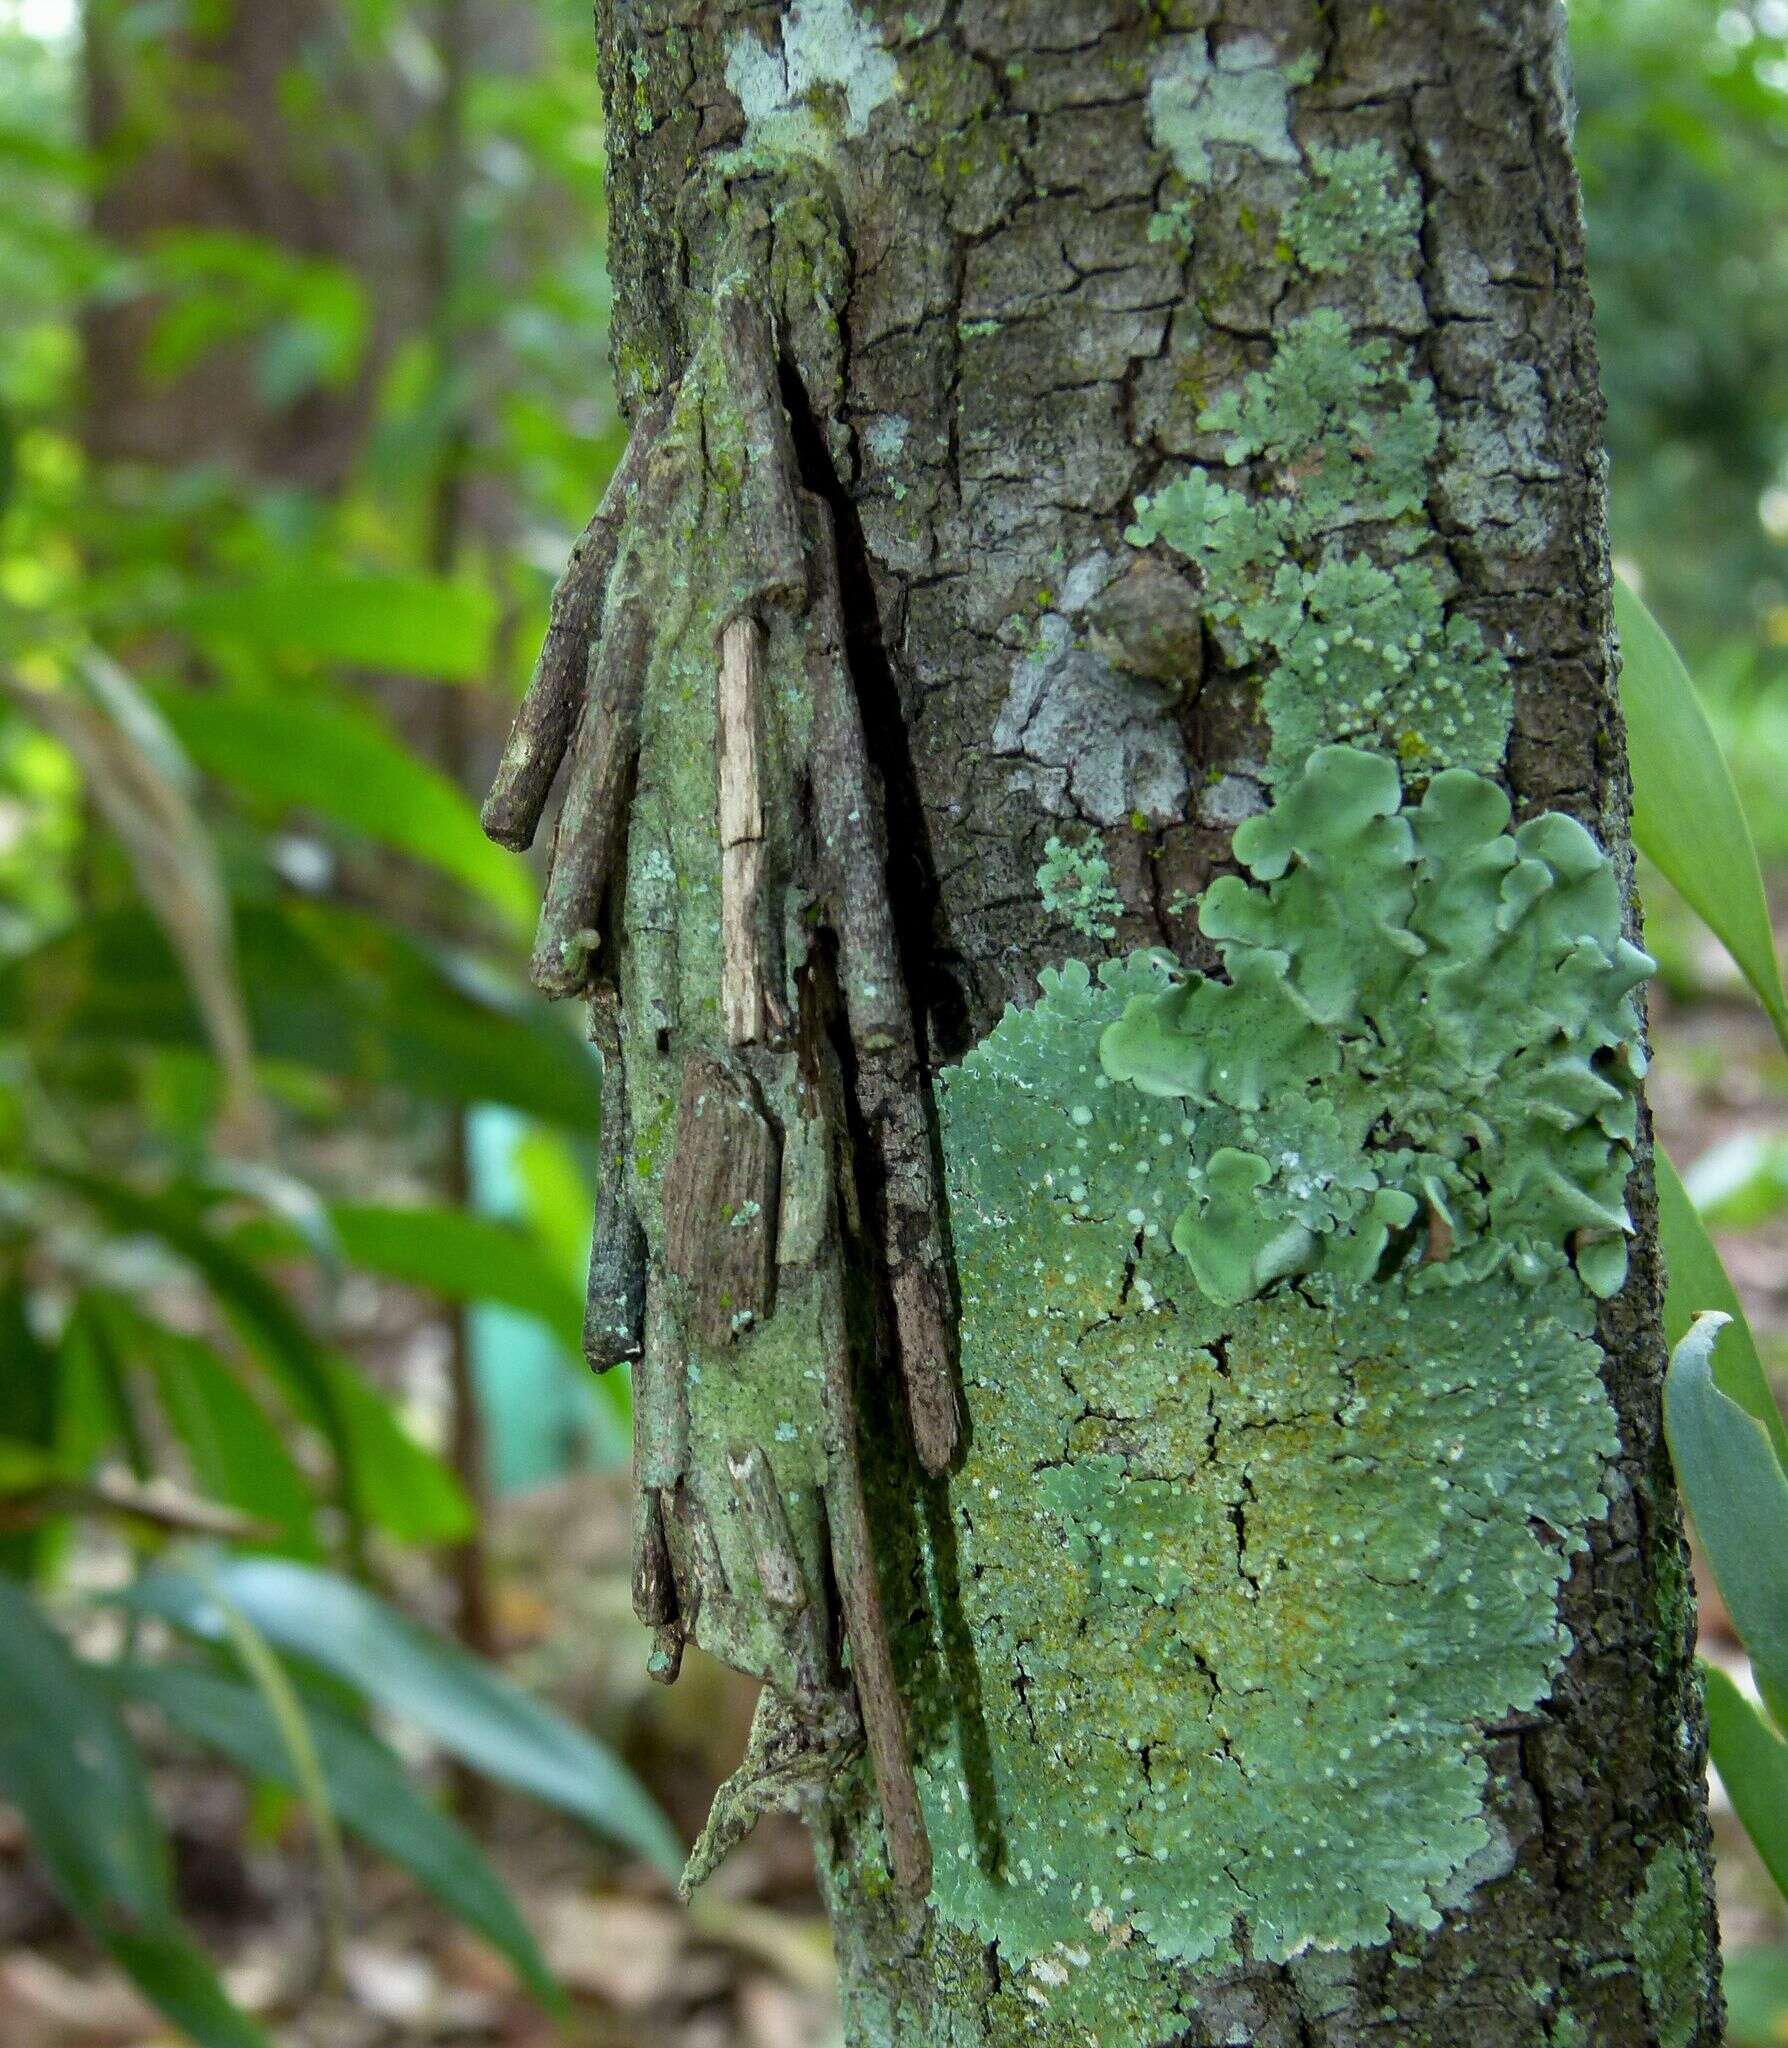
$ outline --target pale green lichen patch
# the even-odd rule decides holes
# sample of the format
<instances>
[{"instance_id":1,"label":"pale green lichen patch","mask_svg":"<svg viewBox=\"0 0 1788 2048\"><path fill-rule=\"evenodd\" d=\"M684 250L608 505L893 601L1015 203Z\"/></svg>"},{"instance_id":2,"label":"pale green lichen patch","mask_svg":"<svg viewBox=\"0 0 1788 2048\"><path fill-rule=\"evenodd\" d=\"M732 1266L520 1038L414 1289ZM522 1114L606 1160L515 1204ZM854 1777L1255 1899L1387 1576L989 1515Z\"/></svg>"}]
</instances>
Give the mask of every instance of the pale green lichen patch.
<instances>
[{"instance_id":1,"label":"pale green lichen patch","mask_svg":"<svg viewBox=\"0 0 1788 2048\"><path fill-rule=\"evenodd\" d=\"M1295 774L1316 745L1352 741L1390 754L1418 776L1454 766L1492 773L1499 766L1513 710L1507 662L1474 621L1449 611L1430 504L1438 499L1457 520L1521 529L1520 476L1545 474L1517 367L1504 377L1496 411L1454 419L1445 447L1432 388L1401 348L1378 334L1360 334L1342 311L1321 305L1286 322L1267 361L1197 413L1200 429L1223 437L1224 475L1196 466L1139 499L1127 539L1140 548L1163 542L1199 568L1211 633L1229 662L1260 667L1274 778ZM1280 254L1313 279L1351 272L1364 260L1400 261L1411 272L1420 256L1421 196L1377 139L1340 147L1317 145L1281 219ZM1173 61L1196 83L1201 59L1181 51Z\"/></svg>"},{"instance_id":2,"label":"pale green lichen patch","mask_svg":"<svg viewBox=\"0 0 1788 2048\"><path fill-rule=\"evenodd\" d=\"M1658 1850L1648 1864L1627 1930L1647 2008L1657 2030L1660 2048L1685 2048L1695 2035L1701 2000L1706 1940L1703 1916L1704 1892L1698 1865L1685 1842L1675 1841Z\"/></svg>"},{"instance_id":3,"label":"pale green lichen patch","mask_svg":"<svg viewBox=\"0 0 1788 2048\"><path fill-rule=\"evenodd\" d=\"M896 95L900 69L872 23L861 16L849 0L795 0L781 23L778 46L767 45L751 32L740 30L729 46L725 80L740 102L747 120L746 148L771 156L827 156L837 135L854 138L865 134L871 115Z\"/></svg>"},{"instance_id":4,"label":"pale green lichen patch","mask_svg":"<svg viewBox=\"0 0 1788 2048\"><path fill-rule=\"evenodd\" d=\"M1078 847L1052 836L1045 847L1046 858L1037 871L1037 881L1044 907L1060 916L1084 937L1109 940L1116 936L1115 919L1123 914L1123 900L1112 881L1111 870L1093 834Z\"/></svg>"},{"instance_id":5,"label":"pale green lichen patch","mask_svg":"<svg viewBox=\"0 0 1788 2048\"><path fill-rule=\"evenodd\" d=\"M1124 2018L1138 2040L1168 2020L1136 2005L1150 1954L1215 1966L1239 1951L1275 1960L1384 1942L1397 1922L1424 1927L1505 1862L1486 1817L1482 1726L1538 1702L1567 1649L1556 1592L1595 1517L1618 1431L1599 1376L1592 1298L1564 1253L1586 1186L1617 1207L1630 1129L1628 992L1638 959L1619 953L1617 899L1606 862L1578 828L1550 818L1511 836L1503 799L1473 775L1443 777L1407 809L1386 762L1336 750L1253 824L1240 848L1255 878L1209 892L1204 915L1235 980L1191 981L1161 952L1045 973L1041 1000L1004 1020L943 1083L941 1116L963 1300L963 1374L974 1428L951 1492L953 1554L930 1547L964 1623L913 1692L940 1912L1000 1946L1033 2003L1067 2026ZM1189 1209L1202 1225L1234 1189L1246 1189L1212 1265L1247 1281L1207 1291L1173 1238ZM1427 1180L1456 1207L1452 1244L1397 1220L1433 1200ZM1150 1086L1115 1077L1101 1042L1147 1053ZM1289 1265L1245 1236L1258 1214L1302 1248Z\"/></svg>"},{"instance_id":6,"label":"pale green lichen patch","mask_svg":"<svg viewBox=\"0 0 1788 2048\"><path fill-rule=\"evenodd\" d=\"M1382 143L1375 139L1342 148L1315 146L1310 153L1311 182L1287 210L1280 227L1288 255L1303 269L1313 274L1341 272L1362 256L1387 254L1408 248L1419 229L1422 215L1420 196L1413 184L1399 184L1391 156Z\"/></svg>"},{"instance_id":7,"label":"pale green lichen patch","mask_svg":"<svg viewBox=\"0 0 1788 2048\"><path fill-rule=\"evenodd\" d=\"M1107 1075L1187 1105L1190 1198L1174 1220L1173 1241L1212 1300L1239 1301L1288 1276L1322 1270L1364 1281L1419 1214L1426 1234L1411 1288L1459 1287L1503 1266L1528 1281L1572 1257L1593 1294L1611 1294L1624 1279L1629 1220L1622 1196L1635 1136L1639 1025L1629 996L1654 964L1622 937L1619 886L1606 859L1577 822L1551 813L1510 832L1508 799L1496 785L1461 769L1435 776L1419 805L1401 810L1398 770L1385 758L1338 747L1319 750L1272 811L1239 826L1234 850L1256 882L1226 875L1205 893L1199 925L1219 946L1228 980L1194 977L1132 1002L1100 1045Z\"/></svg>"},{"instance_id":8,"label":"pale green lichen patch","mask_svg":"<svg viewBox=\"0 0 1788 2048\"><path fill-rule=\"evenodd\" d=\"M1448 614L1434 572L1424 562L1394 559L1429 538L1423 509L1439 433L1431 390L1382 339L1356 340L1340 313L1320 308L1290 326L1270 363L1202 412L1199 425L1226 435L1225 461L1263 466L1271 488L1233 489L1199 467L1139 500L1127 538L1138 547L1162 541L1199 567L1207 616L1231 658L1264 663L1263 705L1273 732L1272 771L1294 773L1322 741L1357 741L1388 751L1416 771L1458 766L1489 772L1500 760L1511 711L1506 665L1471 619ZM1362 524L1378 528L1389 565L1342 550L1339 535Z\"/></svg>"},{"instance_id":9,"label":"pale green lichen patch","mask_svg":"<svg viewBox=\"0 0 1788 2048\"><path fill-rule=\"evenodd\" d=\"M1272 163L1292 165L1300 160L1288 124L1288 89L1309 73L1280 66L1270 45L1257 36L1242 37L1225 45L1213 56L1207 38L1201 34L1170 44L1157 63L1149 87L1148 112L1152 138L1190 185L1208 185L1216 174L1210 146L1223 144Z\"/></svg>"}]
</instances>

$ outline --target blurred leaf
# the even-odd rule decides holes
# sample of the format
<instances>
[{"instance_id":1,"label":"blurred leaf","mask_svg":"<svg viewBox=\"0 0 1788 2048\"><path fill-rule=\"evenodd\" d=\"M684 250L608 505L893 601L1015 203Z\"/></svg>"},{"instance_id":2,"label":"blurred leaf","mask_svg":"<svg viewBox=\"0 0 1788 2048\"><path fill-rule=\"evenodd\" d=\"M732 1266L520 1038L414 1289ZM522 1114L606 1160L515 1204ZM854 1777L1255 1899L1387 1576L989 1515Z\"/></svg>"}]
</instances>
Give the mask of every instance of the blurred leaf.
<instances>
[{"instance_id":1,"label":"blurred leaf","mask_svg":"<svg viewBox=\"0 0 1788 2048\"><path fill-rule=\"evenodd\" d=\"M494 1300L539 1318L576 1357L581 1351L582 1303L537 1239L513 1225L444 1207L403 1208L341 1205L331 1211L345 1255L355 1265L455 1301Z\"/></svg>"},{"instance_id":2,"label":"blurred leaf","mask_svg":"<svg viewBox=\"0 0 1788 2048\"><path fill-rule=\"evenodd\" d=\"M177 621L198 637L247 647L261 654L363 668L452 683L474 682L488 674L497 609L488 591L473 584L416 574L358 575L320 566L300 574L280 574L257 582L202 590L185 599Z\"/></svg>"},{"instance_id":3,"label":"blurred leaf","mask_svg":"<svg viewBox=\"0 0 1788 2048\"><path fill-rule=\"evenodd\" d=\"M526 870L484 836L474 804L447 776L411 752L369 711L313 702L218 693L167 693L161 708L195 760L210 773L252 796L281 806L302 806L337 824L433 866L478 892L520 930L531 926L537 892Z\"/></svg>"},{"instance_id":4,"label":"blurred leaf","mask_svg":"<svg viewBox=\"0 0 1788 2048\"><path fill-rule=\"evenodd\" d=\"M629 1770L606 1748L512 1684L501 1672L413 1622L363 1589L327 1572L277 1559L245 1559L218 1567L224 1590L269 1640L353 1684L384 1709L416 1724L462 1762L582 1819L600 1834L637 1850L673 1879L681 1870L683 1855L667 1821ZM221 1619L200 1582L177 1572L158 1570L120 1597L202 1638L215 1641L222 1633Z\"/></svg>"},{"instance_id":5,"label":"blurred leaf","mask_svg":"<svg viewBox=\"0 0 1788 2048\"><path fill-rule=\"evenodd\" d=\"M474 1527L474 1514L460 1484L444 1461L415 1438L388 1398L349 1362L333 1357L326 1361L337 1409L353 1447L355 1466L363 1481L368 1518L400 1541L427 1545L458 1541Z\"/></svg>"},{"instance_id":6,"label":"blurred leaf","mask_svg":"<svg viewBox=\"0 0 1788 2048\"><path fill-rule=\"evenodd\" d=\"M164 2014L205 2048L268 2048L263 2034L230 2004L211 1970L174 1923L166 1852L138 1755L109 1695L19 1588L0 1580L0 1794L16 1807L49 1874L68 1904Z\"/></svg>"},{"instance_id":7,"label":"blurred leaf","mask_svg":"<svg viewBox=\"0 0 1788 2048\"><path fill-rule=\"evenodd\" d=\"M1668 1277L1663 1314L1667 1345L1673 1350L1687 1337L1697 1315L1710 1309L1726 1315L1731 1323L1712 1357L1715 1384L1767 1430L1779 1461L1788 1470L1788 1432L1770 1387L1741 1304L1712 1241L1673 1166L1661 1147L1654 1146L1653 1159L1658 1206L1659 1241Z\"/></svg>"},{"instance_id":8,"label":"blurred leaf","mask_svg":"<svg viewBox=\"0 0 1788 2048\"><path fill-rule=\"evenodd\" d=\"M95 652L84 663L89 695L29 687L0 672L0 693L65 747L77 763L94 803L122 844L139 891L178 958L225 1077L225 1120L244 1140L257 1128L252 1039L238 976L230 909L210 835L190 802L177 747L124 672Z\"/></svg>"},{"instance_id":9,"label":"blurred leaf","mask_svg":"<svg viewBox=\"0 0 1788 2048\"><path fill-rule=\"evenodd\" d=\"M1678 1482L1734 1626L1749 1653L1760 1690L1777 1724L1788 1728L1788 1478L1762 1425L1718 1389L1709 1357L1727 1317L1703 1313L1674 1352L1664 1385L1664 1421Z\"/></svg>"},{"instance_id":10,"label":"blurred leaf","mask_svg":"<svg viewBox=\"0 0 1788 2048\"><path fill-rule=\"evenodd\" d=\"M1788 1900L1788 1743L1772 1730L1727 1674L1704 1661L1701 1667L1705 1690L1711 1756L1743 1825L1780 1892Z\"/></svg>"},{"instance_id":11,"label":"blurred leaf","mask_svg":"<svg viewBox=\"0 0 1788 2048\"><path fill-rule=\"evenodd\" d=\"M1756 993L1785 1047L1788 1043L1788 1013L1756 851L1731 776L1680 657L1638 597L1617 578L1613 602L1622 645L1621 689L1633 783L1633 839L1717 935Z\"/></svg>"},{"instance_id":12,"label":"blurred leaf","mask_svg":"<svg viewBox=\"0 0 1788 2048\"><path fill-rule=\"evenodd\" d=\"M399 1086L439 1100L503 1102L550 1123L594 1131L600 1123L600 1072L588 1048L539 1001L493 981L460 971L455 961L367 915L321 904L289 901L242 905L237 916L238 951L257 1045L264 1055L371 1083ZM30 1034L46 1055L81 1044L191 1045L205 1042L187 990L159 932L133 911L91 917L26 953L0 963L0 1029Z\"/></svg>"},{"instance_id":13,"label":"blurred leaf","mask_svg":"<svg viewBox=\"0 0 1788 2048\"><path fill-rule=\"evenodd\" d=\"M1751 1230L1788 1209L1788 1139L1777 1133L1743 1132L1712 1147L1695 1161L1685 1176L1684 1185L1696 1209L1711 1229Z\"/></svg>"},{"instance_id":14,"label":"blurred leaf","mask_svg":"<svg viewBox=\"0 0 1788 2048\"><path fill-rule=\"evenodd\" d=\"M1727 1948L1722 1958L1722 1984L1727 2010L1726 2048L1781 2048L1788 2035L1788 1946Z\"/></svg>"},{"instance_id":15,"label":"blurred leaf","mask_svg":"<svg viewBox=\"0 0 1788 2048\"><path fill-rule=\"evenodd\" d=\"M135 1318L135 1333L151 1365L162 1410L187 1451L198 1486L208 1496L239 1508L277 1531L280 1547L307 1558L319 1554L311 1525L313 1504L310 1488L287 1451L277 1428L219 1355L199 1340Z\"/></svg>"},{"instance_id":16,"label":"blurred leaf","mask_svg":"<svg viewBox=\"0 0 1788 2048\"><path fill-rule=\"evenodd\" d=\"M418 1879L457 1917L482 1934L513 1963L522 1979L544 2000L556 2004L559 1995L525 1923L471 1835L415 1791L401 1763L385 1744L313 1702L304 1708L330 1799L343 1826ZM133 1664L109 1668L107 1683L153 1706L187 1736L221 1752L243 1770L295 1790L290 1757L262 1700L248 1686L211 1673L182 1667Z\"/></svg>"},{"instance_id":17,"label":"blurred leaf","mask_svg":"<svg viewBox=\"0 0 1788 2048\"><path fill-rule=\"evenodd\" d=\"M304 1708L276 1654L247 1617L225 1594L214 1571L201 1561L198 1574L222 1620L227 1639L249 1677L272 1724L288 1764L289 1777L307 1809L317 1849L321 1876L324 1970L333 1976L346 1945L351 1896L351 1881L330 1797Z\"/></svg>"},{"instance_id":18,"label":"blurred leaf","mask_svg":"<svg viewBox=\"0 0 1788 2048\"><path fill-rule=\"evenodd\" d=\"M16 1277L0 1287L0 1435L14 1446L16 1455L35 1451L55 1464L61 1389L59 1360L40 1340L31 1326L27 1292ZM43 1563L45 1532L34 1529L0 1536L0 1579L9 1574L22 1578L32 1575Z\"/></svg>"},{"instance_id":19,"label":"blurred leaf","mask_svg":"<svg viewBox=\"0 0 1788 2048\"><path fill-rule=\"evenodd\" d=\"M76 1193L121 1230L155 1238L180 1256L201 1275L238 1331L276 1373L302 1416L325 1433L335 1460L341 1504L348 1521L350 1546L357 1551L365 1530L365 1492L357 1458L358 1444L339 1396L337 1375L302 1319L275 1284L209 1228L203 1216L173 1195L143 1191L114 1178L63 1167L44 1167L46 1177Z\"/></svg>"}]
</instances>

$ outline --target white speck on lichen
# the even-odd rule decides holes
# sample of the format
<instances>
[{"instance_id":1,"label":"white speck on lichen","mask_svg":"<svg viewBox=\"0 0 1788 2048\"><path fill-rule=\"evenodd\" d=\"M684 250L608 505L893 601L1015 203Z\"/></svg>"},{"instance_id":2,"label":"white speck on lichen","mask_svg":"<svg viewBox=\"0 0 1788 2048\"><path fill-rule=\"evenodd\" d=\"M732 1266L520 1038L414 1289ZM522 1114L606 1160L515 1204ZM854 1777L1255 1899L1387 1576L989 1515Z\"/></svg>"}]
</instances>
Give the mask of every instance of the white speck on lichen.
<instances>
[{"instance_id":1,"label":"white speck on lichen","mask_svg":"<svg viewBox=\"0 0 1788 2048\"><path fill-rule=\"evenodd\" d=\"M1155 68L1148 99L1151 134L1189 184L1206 185L1214 180L1209 144L1229 144L1271 163L1295 165L1300 157L1289 130L1287 95L1295 76L1278 63L1270 46L1260 37L1242 37L1222 48L1213 61L1207 38L1200 33L1169 47Z\"/></svg>"},{"instance_id":2,"label":"white speck on lichen","mask_svg":"<svg viewBox=\"0 0 1788 2048\"><path fill-rule=\"evenodd\" d=\"M745 110L748 148L780 156L827 156L836 130L852 138L865 134L872 113L896 95L900 69L873 25L860 17L850 0L796 0L781 25L780 48L768 46L748 31L741 31L730 44L725 79ZM814 105L814 94L829 87L844 100L841 122Z\"/></svg>"}]
</instances>

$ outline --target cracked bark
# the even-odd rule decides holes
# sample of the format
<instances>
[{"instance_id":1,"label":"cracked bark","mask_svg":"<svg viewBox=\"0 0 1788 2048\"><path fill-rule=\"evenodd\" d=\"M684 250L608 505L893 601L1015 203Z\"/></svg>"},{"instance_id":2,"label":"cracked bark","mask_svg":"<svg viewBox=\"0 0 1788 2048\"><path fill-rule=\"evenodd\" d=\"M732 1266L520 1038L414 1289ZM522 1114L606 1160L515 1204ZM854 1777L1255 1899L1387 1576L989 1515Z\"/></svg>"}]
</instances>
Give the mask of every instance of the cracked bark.
<instances>
[{"instance_id":1,"label":"cracked bark","mask_svg":"<svg viewBox=\"0 0 1788 2048\"><path fill-rule=\"evenodd\" d=\"M902 63L903 96L835 151L823 176L843 226L849 282L836 334L784 336L784 360L829 364L833 389L787 391L804 485L826 497L837 532L845 649L884 798L898 951L922 1037L879 1081L884 1118L977 1040L1071 945L1032 884L1049 836L1097 823L1126 907L1118 946L1165 944L1212 965L1184 903L1228 865L1234 822L1259 804L1258 678L1199 655L1172 718L1190 775L1182 805L1101 818L1073 759L1002 754L995 741L1022 663L1071 566L1103 553L1120 565L1132 499L1217 450L1197 412L1255 358L1289 284L1264 245L1201 239L1191 255L1147 235L1165 175L1147 125L1148 57L1163 29L1267 37L1283 63L1307 55L1316 76L1293 103L1298 142L1380 139L1421 186L1424 258L1411 290L1362 305L1362 320L1409 345L1447 425L1500 415L1511 365L1539 395L1534 433L1477 501L1441 487L1429 504L1466 613L1509 655L1516 703L1505 776L1520 816L1561 808L1583 819L1629 873L1626 774L1612 672L1596 359L1559 76L1559 23L1545 0L1407 4L1092 0L930 0L857 9ZM1483 2048L1537 2048L1565 2006L1593 2044L1695 2048L1719 2037L1711 1967L1673 2030L1648 2010L1628 1931L1651 1853L1686 1834L1705 1857L1701 1723L1684 1624L1660 1621L1682 1540L1658 1422L1659 1278L1647 1167L1628 1192L1640 1228L1629 1285L1600 1315L1600 1336L1624 1445L1612 1504L1561 1596L1575 1648L1546 1703L1489 1736L1495 1810L1514 1847L1513 1869L1477 1888L1436 1930L1342 1956L1161 1978L1179 2014L1161 2041L1339 2048L1466 2037ZM742 30L773 48L786 10L681 0L606 0L598 23L612 156L616 341L624 398L637 410L686 367L707 313L726 228L701 174L746 137L726 58ZM853 2040L994 2047L1058 2038L998 1954L889 1891L836 1893L835 1920ZM949 1511L898 1450L891 1392L861 1389L869 1541L903 1550L902 1520L922 1518L949 1574ZM830 1810L820 1848L830 1870L875 1854L880 1822L868 1791ZM1147 611L1138 671L1185 627ZM932 1620L971 1687L975 1653L944 1613ZM1271 168L1237 159L1224 174L1260 181L1272 214Z\"/></svg>"}]
</instances>

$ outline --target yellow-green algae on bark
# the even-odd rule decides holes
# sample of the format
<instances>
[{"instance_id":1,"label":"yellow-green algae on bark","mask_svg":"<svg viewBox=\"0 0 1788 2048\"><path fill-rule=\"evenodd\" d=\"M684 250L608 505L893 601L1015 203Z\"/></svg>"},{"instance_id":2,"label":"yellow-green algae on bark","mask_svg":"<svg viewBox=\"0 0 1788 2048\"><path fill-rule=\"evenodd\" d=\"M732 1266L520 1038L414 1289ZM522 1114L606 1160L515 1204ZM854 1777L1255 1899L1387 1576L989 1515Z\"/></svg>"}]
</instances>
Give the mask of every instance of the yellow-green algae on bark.
<instances>
[{"instance_id":1,"label":"yellow-green algae on bark","mask_svg":"<svg viewBox=\"0 0 1788 2048\"><path fill-rule=\"evenodd\" d=\"M1038 2003L1066 2016L1123 2001L1142 1947L1195 1964L1304 1955L1385 1941L1397 1921L1432 1928L1460 1873L1490 1847L1481 1728L1542 1699L1568 1648L1555 1594L1596 1517L1618 1433L1598 1372L1593 1293L1616 1283L1639 1057L1631 989L1651 964L1623 941L1616 878L1581 826L1549 816L1509 833L1507 798L1484 778L1456 769L1404 802L1393 762L1331 747L1237 841L1253 875L1207 892L1202 923L1225 951L1226 983L1185 976L1159 951L1092 968L1069 961L944 1079L941 1117L963 1294L963 1365L974 1436L954 1489L957 1585L982 1691L972 1714L948 1683L920 1700L938 1910L998 1945Z\"/></svg>"}]
</instances>

